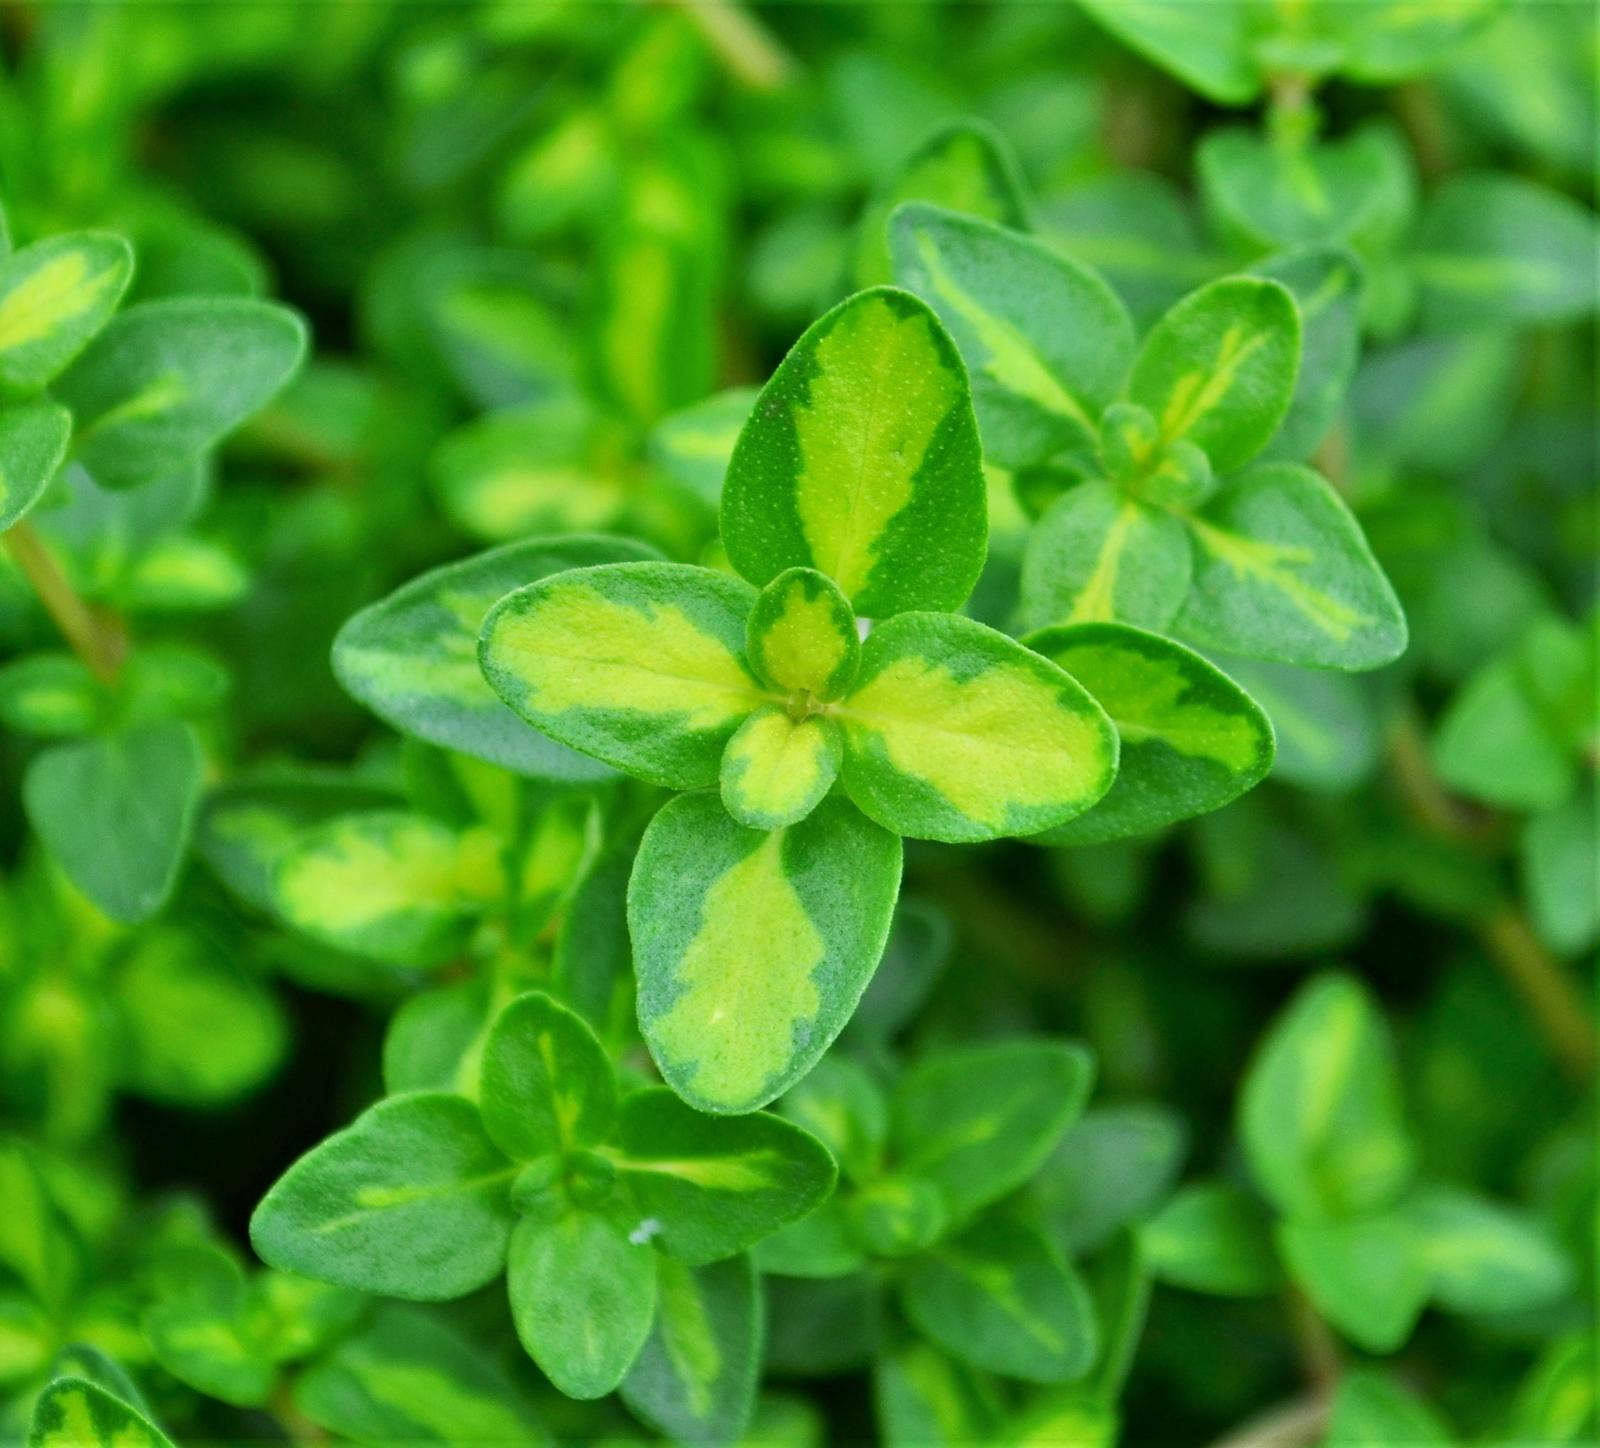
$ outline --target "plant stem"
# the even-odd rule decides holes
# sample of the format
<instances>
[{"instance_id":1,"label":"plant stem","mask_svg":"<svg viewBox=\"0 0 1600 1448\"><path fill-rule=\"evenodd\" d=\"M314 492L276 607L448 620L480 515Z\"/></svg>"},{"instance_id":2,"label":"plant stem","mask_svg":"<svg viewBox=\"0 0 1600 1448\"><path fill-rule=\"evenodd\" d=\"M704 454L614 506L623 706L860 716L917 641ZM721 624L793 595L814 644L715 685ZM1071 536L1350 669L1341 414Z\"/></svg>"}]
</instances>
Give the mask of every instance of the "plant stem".
<instances>
[{"instance_id":1,"label":"plant stem","mask_svg":"<svg viewBox=\"0 0 1600 1448\"><path fill-rule=\"evenodd\" d=\"M1290 1286L1287 1305L1307 1382L1315 1399L1325 1402L1335 1389L1341 1375L1341 1368L1338 1344L1327 1325L1301 1290Z\"/></svg>"},{"instance_id":2,"label":"plant stem","mask_svg":"<svg viewBox=\"0 0 1600 1448\"><path fill-rule=\"evenodd\" d=\"M1295 1399L1250 1420L1215 1443L1212 1448L1299 1448L1319 1441L1325 1429L1329 1411L1328 1403L1322 1398Z\"/></svg>"},{"instance_id":3,"label":"plant stem","mask_svg":"<svg viewBox=\"0 0 1600 1448\"><path fill-rule=\"evenodd\" d=\"M1520 910L1503 898L1486 902L1485 912L1475 921L1479 940L1499 971L1525 1005L1562 1070L1579 1085L1589 1083L1600 1064L1594 1021L1581 993L1559 961L1542 945ZM1432 769L1415 711L1407 708L1391 737L1390 762L1396 784L1415 821L1428 832L1460 844L1483 844L1493 831L1493 818L1482 822L1448 792Z\"/></svg>"},{"instance_id":4,"label":"plant stem","mask_svg":"<svg viewBox=\"0 0 1600 1448\"><path fill-rule=\"evenodd\" d=\"M1584 1085L1593 1078L1598 1063L1595 1026L1579 991L1568 974L1538 939L1522 912L1504 903L1485 917L1479 925L1480 940L1508 983L1519 994L1544 1035L1561 1068L1576 1084Z\"/></svg>"},{"instance_id":5,"label":"plant stem","mask_svg":"<svg viewBox=\"0 0 1600 1448\"><path fill-rule=\"evenodd\" d=\"M681 11L691 22L734 78L750 89L762 92L779 91L792 82L798 71L798 64L761 23L735 0L662 0Z\"/></svg>"},{"instance_id":6,"label":"plant stem","mask_svg":"<svg viewBox=\"0 0 1600 1448\"><path fill-rule=\"evenodd\" d=\"M127 652L127 636L120 618L86 604L78 595L58 563L32 525L25 520L15 525L4 535L6 547L65 639L101 683L113 684Z\"/></svg>"}]
</instances>

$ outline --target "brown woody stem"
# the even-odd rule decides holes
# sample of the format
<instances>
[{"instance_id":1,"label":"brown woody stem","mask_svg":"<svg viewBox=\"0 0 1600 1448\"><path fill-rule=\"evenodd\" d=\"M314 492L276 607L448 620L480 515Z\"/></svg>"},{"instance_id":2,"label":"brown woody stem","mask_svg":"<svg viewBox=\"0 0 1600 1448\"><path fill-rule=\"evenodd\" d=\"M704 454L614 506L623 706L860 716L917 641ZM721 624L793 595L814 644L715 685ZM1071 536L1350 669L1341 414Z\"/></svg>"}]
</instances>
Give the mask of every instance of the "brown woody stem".
<instances>
[{"instance_id":1,"label":"brown woody stem","mask_svg":"<svg viewBox=\"0 0 1600 1448\"><path fill-rule=\"evenodd\" d=\"M67 642L101 683L113 684L127 652L127 636L121 620L109 612L91 607L78 596L53 554L29 522L16 523L4 536L6 547Z\"/></svg>"}]
</instances>

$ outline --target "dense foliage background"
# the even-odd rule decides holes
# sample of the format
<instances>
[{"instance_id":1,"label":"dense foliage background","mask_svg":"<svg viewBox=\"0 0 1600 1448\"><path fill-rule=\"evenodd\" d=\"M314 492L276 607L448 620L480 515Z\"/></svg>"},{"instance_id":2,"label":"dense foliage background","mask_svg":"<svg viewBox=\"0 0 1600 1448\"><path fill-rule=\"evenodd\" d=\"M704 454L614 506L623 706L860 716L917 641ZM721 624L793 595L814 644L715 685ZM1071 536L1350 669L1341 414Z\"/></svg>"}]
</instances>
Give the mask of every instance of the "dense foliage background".
<instances>
[{"instance_id":1,"label":"dense foliage background","mask_svg":"<svg viewBox=\"0 0 1600 1448\"><path fill-rule=\"evenodd\" d=\"M278 298L308 319L312 349L290 383L271 375L220 448L146 456L170 438L85 438L0 558L5 857L0 917L0 1367L6 1441L23 1441L42 1386L75 1373L142 1404L176 1442L650 1440L649 1390L582 1404L558 1394L520 1349L498 1292L401 1310L265 1272L247 1247L249 1214L288 1165L392 1086L454 1071L488 1001L555 980L635 1083L654 1078L632 1022L621 892L637 831L663 795L632 783L540 794L542 845L510 924L450 899L379 939L294 910L276 863L325 822L379 807L452 832L506 811L510 778L385 727L339 687L328 654L349 616L429 568L523 537L615 531L682 562L715 561L720 477L753 393L810 321L857 287L892 279L883 226L896 202L922 199L1017 226L1106 276L1142 328L1199 284L1306 243L1343 245L1361 284L1314 461L1359 517L1410 621L1404 657L1364 676L1223 659L1276 725L1271 779L1226 808L1151 836L1069 847L908 843L900 910L881 972L830 1059L887 1089L911 1067L986 1042L1048 1035L1093 1052L1093 1094L1009 1203L1088 1284L1096 1343L1070 1374L975 1367L894 1294L915 1230L881 1225L881 1254L835 1277L769 1272L756 1442L1577 1443L1595 1438L1597 762L1595 564L1596 18L1585 2L784 5L330 4L0 6L0 198L14 248L90 227L127 237L137 261L125 306L175 297ZM1013 618L1029 529L1078 478L1070 459L990 476L990 562L970 611L1002 627ZM966 144L1006 170L1002 207L963 169ZM410 911L403 878L431 836L374 867Z\"/></svg>"}]
</instances>

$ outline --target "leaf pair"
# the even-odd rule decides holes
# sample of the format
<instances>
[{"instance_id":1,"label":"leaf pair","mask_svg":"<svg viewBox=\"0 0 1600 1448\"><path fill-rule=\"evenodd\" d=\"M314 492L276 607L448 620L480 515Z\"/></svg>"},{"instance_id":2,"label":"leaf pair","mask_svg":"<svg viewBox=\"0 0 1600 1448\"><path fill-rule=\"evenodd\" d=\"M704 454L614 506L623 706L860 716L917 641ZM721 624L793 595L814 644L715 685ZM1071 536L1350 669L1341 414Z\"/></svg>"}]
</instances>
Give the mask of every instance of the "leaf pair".
<instances>
[{"instance_id":1,"label":"leaf pair","mask_svg":"<svg viewBox=\"0 0 1600 1448\"><path fill-rule=\"evenodd\" d=\"M498 1017L483 1051L478 1103L443 1092L410 1092L383 1101L296 1163L262 1201L252 1221L252 1240L264 1260L321 1280L416 1300L443 1300L475 1290L506 1272L517 1333L532 1358L571 1397L599 1397L621 1383L651 1333L658 1291L658 1251L691 1267L730 1258L811 1209L829 1193L835 1172L824 1148L806 1133L769 1115L725 1122L701 1118L660 1088L620 1096L610 1062L587 1024L548 996L536 993L515 999Z\"/></svg>"},{"instance_id":2,"label":"leaf pair","mask_svg":"<svg viewBox=\"0 0 1600 1448\"><path fill-rule=\"evenodd\" d=\"M806 1277L833 1277L860 1271L873 1261L895 1261L901 1301L910 1320L929 1339L971 1366L1040 1382L1069 1381L1088 1369L1098 1348L1098 1327L1082 1281L1046 1236L1016 1217L983 1209L1014 1191L1034 1174L1084 1107L1092 1073L1090 1058L1078 1047L1044 1041L1020 1041L949 1052L910 1071L887 1100L865 1072L836 1056L783 1101L784 1114L820 1133L838 1159L847 1184L823 1209L761 1245L757 1259L767 1271Z\"/></svg>"}]
</instances>

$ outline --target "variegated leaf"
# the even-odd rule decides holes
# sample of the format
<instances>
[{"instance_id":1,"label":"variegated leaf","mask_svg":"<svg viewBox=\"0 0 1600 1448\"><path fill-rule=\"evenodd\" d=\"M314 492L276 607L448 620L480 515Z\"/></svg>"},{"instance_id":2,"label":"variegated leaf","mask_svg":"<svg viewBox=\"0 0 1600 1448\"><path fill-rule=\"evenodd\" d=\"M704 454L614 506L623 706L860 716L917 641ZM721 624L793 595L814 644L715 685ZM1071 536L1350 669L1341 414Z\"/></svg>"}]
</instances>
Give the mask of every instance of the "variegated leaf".
<instances>
[{"instance_id":1,"label":"variegated leaf","mask_svg":"<svg viewBox=\"0 0 1600 1448\"><path fill-rule=\"evenodd\" d=\"M1118 624L1100 623L1049 629L1026 637L1023 643L1059 665L1097 699L1119 733L1120 749L1117 778L1098 806L1039 838L1046 844L1084 844L1146 833L1173 822L1219 808L1258 783L1270 769L1274 755L1274 733L1266 716L1245 691L1197 653L1157 635Z\"/></svg>"},{"instance_id":2,"label":"variegated leaf","mask_svg":"<svg viewBox=\"0 0 1600 1448\"><path fill-rule=\"evenodd\" d=\"M1133 325L1125 307L1101 277L1026 236L956 212L915 203L897 209L890 228L896 280L929 302L952 333L967 363L986 459L1005 468L1035 465L1068 447L1093 445L1101 412L1119 388L1134 351Z\"/></svg>"},{"instance_id":3,"label":"variegated leaf","mask_svg":"<svg viewBox=\"0 0 1600 1448\"><path fill-rule=\"evenodd\" d=\"M532 992L509 1003L493 1024L483 1051L479 1094L485 1129L500 1149L517 1161L593 1146L608 1138L617 1116L617 1089L610 1059L584 1019L542 992Z\"/></svg>"},{"instance_id":4,"label":"variegated leaf","mask_svg":"<svg viewBox=\"0 0 1600 1448\"><path fill-rule=\"evenodd\" d=\"M518 542L427 572L349 618L334 641L333 670L347 691L394 727L432 743L535 777L578 780L606 777L610 770L526 727L489 687L478 664L478 634L490 608L511 591L567 569L653 557L651 550L630 540L593 535Z\"/></svg>"},{"instance_id":5,"label":"variegated leaf","mask_svg":"<svg viewBox=\"0 0 1600 1448\"><path fill-rule=\"evenodd\" d=\"M1206 508L1186 520L1194 543L1194 581L1174 624L1182 636L1209 647L1300 666L1354 670L1373 668L1397 658L1407 645L1407 623L1393 590L1354 517L1329 484L1317 474L1299 465L1268 463L1230 479Z\"/></svg>"},{"instance_id":6,"label":"variegated leaf","mask_svg":"<svg viewBox=\"0 0 1600 1448\"><path fill-rule=\"evenodd\" d=\"M810 327L767 383L735 448L722 497L722 535L731 563L749 580L764 585L789 567L814 567L834 580L859 614L876 618L913 608L958 608L981 572L986 548L986 486L965 369L953 342L926 303L907 292L885 287L862 292L839 304Z\"/></svg>"},{"instance_id":7,"label":"variegated leaf","mask_svg":"<svg viewBox=\"0 0 1600 1448\"><path fill-rule=\"evenodd\" d=\"M811 812L831 788L838 775L843 756L842 732L836 720L814 716L796 719L783 707L767 706L750 715L730 740L723 755L720 779L721 798L730 816L752 829L772 830L796 823Z\"/></svg>"},{"instance_id":8,"label":"variegated leaf","mask_svg":"<svg viewBox=\"0 0 1600 1448\"><path fill-rule=\"evenodd\" d=\"M78 232L49 238L0 260L0 392L25 393L45 386L79 353L112 316L133 274L133 253L127 241L109 232Z\"/></svg>"},{"instance_id":9,"label":"variegated leaf","mask_svg":"<svg viewBox=\"0 0 1600 1448\"><path fill-rule=\"evenodd\" d=\"M964 118L941 126L926 137L870 202L861 222L854 267L855 284L864 288L891 280L891 242L885 231L897 206L907 202L924 202L1021 230L1028 226L1028 206L1018 164L1004 138L993 127L978 119Z\"/></svg>"},{"instance_id":10,"label":"variegated leaf","mask_svg":"<svg viewBox=\"0 0 1600 1448\"><path fill-rule=\"evenodd\" d=\"M867 816L903 835L957 842L1030 834L1062 823L1093 805L1110 787L1117 765L1117 738L1099 705L1058 667L992 629L960 616L917 614L890 619L869 634L855 688L832 712L844 727L845 751L842 778L846 790Z\"/></svg>"},{"instance_id":11,"label":"variegated leaf","mask_svg":"<svg viewBox=\"0 0 1600 1448\"><path fill-rule=\"evenodd\" d=\"M29 1448L174 1448L169 1438L137 1410L86 1378L69 1376L55 1380L44 1391L35 1405L27 1442Z\"/></svg>"},{"instance_id":12,"label":"variegated leaf","mask_svg":"<svg viewBox=\"0 0 1600 1448\"><path fill-rule=\"evenodd\" d=\"M502 840L484 827L458 831L427 816L397 811L378 811L341 817L310 829L276 858L272 879L272 901L287 922L317 939L346 950L402 965L435 965L460 944L476 913L505 894Z\"/></svg>"},{"instance_id":13,"label":"variegated leaf","mask_svg":"<svg viewBox=\"0 0 1600 1448\"><path fill-rule=\"evenodd\" d=\"M1191 546L1180 519L1103 480L1090 480L1071 487L1047 509L1029 535L1023 560L1021 584L1021 608L1028 627L1110 620L1161 630L1174 618L1191 584Z\"/></svg>"},{"instance_id":14,"label":"variegated leaf","mask_svg":"<svg viewBox=\"0 0 1600 1448\"><path fill-rule=\"evenodd\" d=\"M1157 322L1136 357L1128 383L1128 399L1146 408L1157 420L1163 443L1184 439L1203 449L1218 474L1233 471L1261 451L1279 427L1294 393L1301 346L1299 313L1291 293L1276 281L1234 276L1214 282L1185 297Z\"/></svg>"},{"instance_id":15,"label":"variegated leaf","mask_svg":"<svg viewBox=\"0 0 1600 1448\"><path fill-rule=\"evenodd\" d=\"M763 1329L763 1301L760 1278L746 1254L703 1267L690 1267L661 1254L657 1256L656 1315L644 1348L620 1386L620 1395L631 1411L676 1442L721 1448L739 1441L750 1420L760 1376Z\"/></svg>"},{"instance_id":16,"label":"variegated leaf","mask_svg":"<svg viewBox=\"0 0 1600 1448\"><path fill-rule=\"evenodd\" d=\"M648 562L610 564L556 574L510 594L491 610L483 626L479 660L491 687L515 712L553 739L656 784L687 790L716 782L723 748L742 720L768 699L744 660L746 621L756 593L738 579L687 565Z\"/></svg>"},{"instance_id":17,"label":"variegated leaf","mask_svg":"<svg viewBox=\"0 0 1600 1448\"><path fill-rule=\"evenodd\" d=\"M618 1164L652 1236L666 1253L694 1265L730 1257L809 1213L830 1195L837 1173L828 1150L808 1132L768 1112L719 1117L696 1110L662 1087L633 1092L622 1102Z\"/></svg>"},{"instance_id":18,"label":"variegated leaf","mask_svg":"<svg viewBox=\"0 0 1600 1448\"><path fill-rule=\"evenodd\" d=\"M797 825L762 833L737 824L714 795L695 793L672 801L657 815L641 842L629 890L628 909L638 980L640 1029L664 1078L685 1100L707 1112L748 1112L775 1098L808 1071L848 1020L883 951L900 879L900 842L839 798L827 799Z\"/></svg>"},{"instance_id":19,"label":"variegated leaf","mask_svg":"<svg viewBox=\"0 0 1600 1448\"><path fill-rule=\"evenodd\" d=\"M860 646L856 619L848 602L829 578L813 569L797 568L785 571L767 585L759 596L748 621L748 656L753 669L770 687L784 695L808 694L818 701L836 698L847 688L859 664Z\"/></svg>"}]
</instances>

